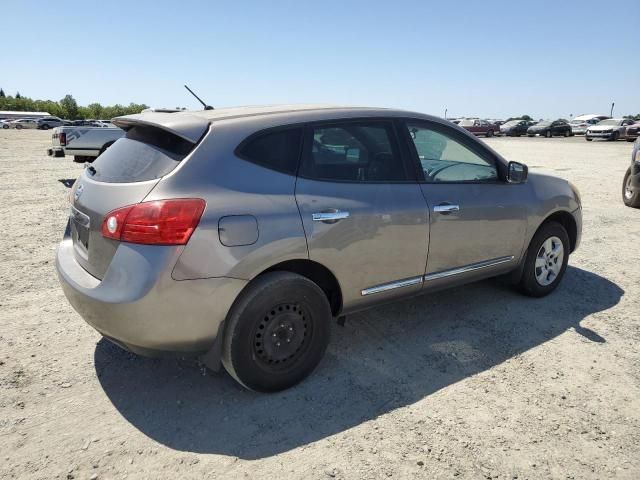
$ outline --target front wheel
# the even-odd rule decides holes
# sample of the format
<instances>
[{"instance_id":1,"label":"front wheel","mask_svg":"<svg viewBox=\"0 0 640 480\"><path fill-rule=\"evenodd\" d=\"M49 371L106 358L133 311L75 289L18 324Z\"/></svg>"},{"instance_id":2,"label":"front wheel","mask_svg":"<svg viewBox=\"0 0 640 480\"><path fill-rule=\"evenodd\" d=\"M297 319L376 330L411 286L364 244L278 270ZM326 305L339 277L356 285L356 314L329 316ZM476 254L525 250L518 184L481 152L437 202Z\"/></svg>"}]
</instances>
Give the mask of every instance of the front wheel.
<instances>
[{"instance_id":1,"label":"front wheel","mask_svg":"<svg viewBox=\"0 0 640 480\"><path fill-rule=\"evenodd\" d=\"M549 294L558 286L566 270L570 248L569 237L564 227L556 222L549 222L542 225L532 239L526 254L523 274L519 285L524 294L534 297L541 297Z\"/></svg>"},{"instance_id":2,"label":"front wheel","mask_svg":"<svg viewBox=\"0 0 640 480\"><path fill-rule=\"evenodd\" d=\"M492 137L494 134L493 130L488 130L486 134L486 137Z\"/></svg>"},{"instance_id":3,"label":"front wheel","mask_svg":"<svg viewBox=\"0 0 640 480\"><path fill-rule=\"evenodd\" d=\"M565 130L564 135L565 139L566 138L570 136L570 132Z\"/></svg>"},{"instance_id":4,"label":"front wheel","mask_svg":"<svg viewBox=\"0 0 640 480\"><path fill-rule=\"evenodd\" d=\"M14 127L18 130L19 130L23 128L21 124L20 126L19 124Z\"/></svg>"},{"instance_id":5,"label":"front wheel","mask_svg":"<svg viewBox=\"0 0 640 480\"><path fill-rule=\"evenodd\" d=\"M621 134L617 131L613 133L613 134L610 138L611 141L617 141L619 139L620 135Z\"/></svg>"},{"instance_id":6,"label":"front wheel","mask_svg":"<svg viewBox=\"0 0 640 480\"><path fill-rule=\"evenodd\" d=\"M48 124L45 124L40 127L44 130L48 130L50 128Z\"/></svg>"},{"instance_id":7,"label":"front wheel","mask_svg":"<svg viewBox=\"0 0 640 480\"><path fill-rule=\"evenodd\" d=\"M546 139L547 138L551 138L552 136L552 132L549 130L547 130L545 134Z\"/></svg>"},{"instance_id":8,"label":"front wheel","mask_svg":"<svg viewBox=\"0 0 640 480\"><path fill-rule=\"evenodd\" d=\"M591 138L587 136L585 136L585 140L588 141L592 141L592 138Z\"/></svg>"},{"instance_id":9,"label":"front wheel","mask_svg":"<svg viewBox=\"0 0 640 480\"><path fill-rule=\"evenodd\" d=\"M228 316L223 345L222 362L227 372L246 388L262 392L273 392L288 388L298 383L310 374L320 362L329 342L332 313L326 295L315 283L305 277L289 272L270 272L260 276L249 285L236 301Z\"/></svg>"},{"instance_id":10,"label":"front wheel","mask_svg":"<svg viewBox=\"0 0 640 480\"><path fill-rule=\"evenodd\" d=\"M631 182L632 178L632 174L631 167L629 167L626 172L623 180L622 189L622 196L624 204L629 207L636 208L640 208L640 191L634 188Z\"/></svg>"}]
</instances>

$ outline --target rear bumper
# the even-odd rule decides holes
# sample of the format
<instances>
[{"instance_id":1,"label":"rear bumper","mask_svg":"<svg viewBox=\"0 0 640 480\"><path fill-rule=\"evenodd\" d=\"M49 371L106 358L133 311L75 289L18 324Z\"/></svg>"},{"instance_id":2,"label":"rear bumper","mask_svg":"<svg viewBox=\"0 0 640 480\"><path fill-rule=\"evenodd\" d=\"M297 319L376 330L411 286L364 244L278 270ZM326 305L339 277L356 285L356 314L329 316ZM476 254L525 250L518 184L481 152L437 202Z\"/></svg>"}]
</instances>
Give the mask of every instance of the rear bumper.
<instances>
[{"instance_id":1,"label":"rear bumper","mask_svg":"<svg viewBox=\"0 0 640 480\"><path fill-rule=\"evenodd\" d=\"M91 275L77 263L71 238L65 237L58 248L56 264L59 279L65 295L73 307L85 321L103 335L123 347L136 353L149 356L161 354L202 354L211 348L232 303L245 285L246 281L228 278L216 278L178 281L171 279L171 270L183 247L144 246L123 243L119 246L103 279L99 280Z\"/></svg>"},{"instance_id":2,"label":"rear bumper","mask_svg":"<svg viewBox=\"0 0 640 480\"><path fill-rule=\"evenodd\" d=\"M47 154L48 156L59 157L64 157L65 155L64 149L61 147L52 147L47 149Z\"/></svg>"}]
</instances>

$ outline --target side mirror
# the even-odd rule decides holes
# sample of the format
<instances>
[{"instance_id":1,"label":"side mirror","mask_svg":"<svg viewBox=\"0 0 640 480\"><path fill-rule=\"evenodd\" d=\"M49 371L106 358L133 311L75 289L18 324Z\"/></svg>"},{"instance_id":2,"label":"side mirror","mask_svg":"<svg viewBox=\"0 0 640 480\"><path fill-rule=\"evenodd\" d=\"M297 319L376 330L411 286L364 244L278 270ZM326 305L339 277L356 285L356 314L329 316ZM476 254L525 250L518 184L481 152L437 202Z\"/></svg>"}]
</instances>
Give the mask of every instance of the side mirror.
<instances>
[{"instance_id":1,"label":"side mirror","mask_svg":"<svg viewBox=\"0 0 640 480\"><path fill-rule=\"evenodd\" d=\"M528 167L525 165L517 162L511 161L508 165L507 182L509 183L518 184L523 183L527 180L528 174Z\"/></svg>"}]
</instances>

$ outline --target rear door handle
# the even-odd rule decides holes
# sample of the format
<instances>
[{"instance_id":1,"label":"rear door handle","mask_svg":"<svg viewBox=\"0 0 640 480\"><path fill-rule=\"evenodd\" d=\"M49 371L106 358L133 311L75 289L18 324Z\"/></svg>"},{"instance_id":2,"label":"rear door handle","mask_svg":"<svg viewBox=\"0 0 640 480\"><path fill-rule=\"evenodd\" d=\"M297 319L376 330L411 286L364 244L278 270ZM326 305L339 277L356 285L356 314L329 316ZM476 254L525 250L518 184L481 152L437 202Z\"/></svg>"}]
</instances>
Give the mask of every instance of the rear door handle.
<instances>
[{"instance_id":1,"label":"rear door handle","mask_svg":"<svg viewBox=\"0 0 640 480\"><path fill-rule=\"evenodd\" d=\"M351 214L347 211L342 211L334 209L312 214L312 220L330 224L348 218Z\"/></svg>"},{"instance_id":2,"label":"rear door handle","mask_svg":"<svg viewBox=\"0 0 640 480\"><path fill-rule=\"evenodd\" d=\"M439 213L446 215L452 212L458 212L460 209L459 205L455 205L447 203L443 203L438 205L434 206L434 212Z\"/></svg>"}]
</instances>

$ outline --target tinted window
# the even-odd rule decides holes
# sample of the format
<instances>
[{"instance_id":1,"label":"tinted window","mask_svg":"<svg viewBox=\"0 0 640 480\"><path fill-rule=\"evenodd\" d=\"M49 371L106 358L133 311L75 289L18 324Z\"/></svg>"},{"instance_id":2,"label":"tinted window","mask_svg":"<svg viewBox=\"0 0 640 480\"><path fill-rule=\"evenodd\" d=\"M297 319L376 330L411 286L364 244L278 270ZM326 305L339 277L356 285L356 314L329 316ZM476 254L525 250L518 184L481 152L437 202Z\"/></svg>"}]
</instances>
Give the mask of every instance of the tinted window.
<instances>
[{"instance_id":1,"label":"tinted window","mask_svg":"<svg viewBox=\"0 0 640 480\"><path fill-rule=\"evenodd\" d=\"M141 126L136 126L127 131L125 138L119 139L97 158L92 165L95 170L92 178L97 181L109 183L121 183L138 182L157 179L171 172L190 151L195 148L194 144L160 129Z\"/></svg>"},{"instance_id":2,"label":"tinted window","mask_svg":"<svg viewBox=\"0 0 640 480\"><path fill-rule=\"evenodd\" d=\"M265 167L291 174L295 174L299 157L301 137L302 133L301 129L292 129L290 130L282 130L264 134L250 140L244 145L240 149L238 153L242 158Z\"/></svg>"},{"instance_id":3,"label":"tinted window","mask_svg":"<svg viewBox=\"0 0 640 480\"><path fill-rule=\"evenodd\" d=\"M407 124L408 130L416 149L427 182L478 182L495 181L498 177L497 171L493 162L484 158L453 138L437 131L419 125Z\"/></svg>"},{"instance_id":4,"label":"tinted window","mask_svg":"<svg viewBox=\"0 0 640 480\"><path fill-rule=\"evenodd\" d=\"M359 123L314 127L311 130L310 146L306 149L300 175L311 178L355 182L389 182L404 181L408 179L403 164L393 140L394 136L392 126L386 122Z\"/></svg>"}]
</instances>

